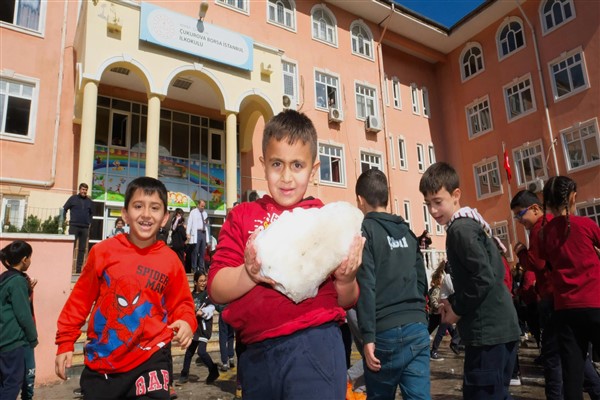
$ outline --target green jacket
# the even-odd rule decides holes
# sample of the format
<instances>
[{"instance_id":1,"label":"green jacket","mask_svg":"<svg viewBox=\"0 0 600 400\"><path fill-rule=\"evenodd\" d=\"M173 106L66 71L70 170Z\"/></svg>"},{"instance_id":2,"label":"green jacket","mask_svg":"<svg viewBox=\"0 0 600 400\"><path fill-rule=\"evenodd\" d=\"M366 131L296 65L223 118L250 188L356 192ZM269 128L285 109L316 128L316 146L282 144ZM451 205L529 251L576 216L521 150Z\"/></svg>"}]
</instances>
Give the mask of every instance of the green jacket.
<instances>
[{"instance_id":1,"label":"green jacket","mask_svg":"<svg viewBox=\"0 0 600 400\"><path fill-rule=\"evenodd\" d=\"M31 305L27 280L22 272L10 269L0 275L0 352L4 352L9 351L21 346L28 346L35 347L38 342L38 337L31 309Z\"/></svg>"},{"instance_id":2,"label":"green jacket","mask_svg":"<svg viewBox=\"0 0 600 400\"><path fill-rule=\"evenodd\" d=\"M501 344L519 340L520 332L516 312L510 294L503 281L505 271L501 256L493 240L484 230L479 223L470 218L460 218L453 221L448 228L446 244L448 261L451 269L451 275L455 293L449 296L449 300L455 313L461 317L457 325L463 342L468 345L477 346Z\"/></svg>"},{"instance_id":3,"label":"green jacket","mask_svg":"<svg viewBox=\"0 0 600 400\"><path fill-rule=\"evenodd\" d=\"M427 279L422 255L419 248L416 237L402 217L380 212L371 212L366 214L362 224L363 235L366 239L361 266L358 270L357 277L360 289L360 295L356 307L359 326L364 343L374 343L376 333L411 323L427 323L426 308Z\"/></svg>"}]
</instances>

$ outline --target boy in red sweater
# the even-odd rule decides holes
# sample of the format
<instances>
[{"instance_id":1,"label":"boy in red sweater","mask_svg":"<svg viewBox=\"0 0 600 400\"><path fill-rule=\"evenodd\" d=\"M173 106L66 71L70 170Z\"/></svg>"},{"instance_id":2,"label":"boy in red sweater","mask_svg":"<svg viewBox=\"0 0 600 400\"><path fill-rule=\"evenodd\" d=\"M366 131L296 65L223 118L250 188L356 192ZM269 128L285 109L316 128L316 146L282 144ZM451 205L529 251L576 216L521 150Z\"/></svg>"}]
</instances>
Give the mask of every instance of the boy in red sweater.
<instances>
[{"instance_id":1,"label":"boy in red sweater","mask_svg":"<svg viewBox=\"0 0 600 400\"><path fill-rule=\"evenodd\" d=\"M223 311L223 319L232 326L247 349L240 357L238 365L244 400L287 399L343 399L346 392L346 370L345 353L339 325L345 320L344 307L350 307L357 301L359 290L355 275L361 262L364 239L359 236L355 238L348 256L335 271L319 288L316 297L307 299L297 304L273 288L274 282L260 275L260 262L257 258L254 243L257 231L266 227L284 211L299 207L307 208L322 207L322 201L310 197L304 198L308 185L319 168L317 156L317 133L311 121L305 115L292 110L286 110L270 120L264 128L261 161L271 196L266 196L254 202L241 203L231 210L220 232L218 244L209 273L208 291L214 303L229 304Z\"/></svg>"},{"instance_id":2,"label":"boy in red sweater","mask_svg":"<svg viewBox=\"0 0 600 400\"><path fill-rule=\"evenodd\" d=\"M86 264L59 317L56 341L58 348L55 364L56 375L66 380L66 368L71 368L74 344L81 333L81 328L89 315L87 336L88 342L85 346L85 367L79 380L84 399L170 399L169 386L171 379L171 358L170 343L172 339L186 349L197 326L193 302L184 269L176 254L168 248L164 242L156 240L158 229L167 223L167 190L159 180L148 177L139 177L128 184L122 216L130 227L130 233L115 236L97 244L92 248Z\"/></svg>"}]
</instances>

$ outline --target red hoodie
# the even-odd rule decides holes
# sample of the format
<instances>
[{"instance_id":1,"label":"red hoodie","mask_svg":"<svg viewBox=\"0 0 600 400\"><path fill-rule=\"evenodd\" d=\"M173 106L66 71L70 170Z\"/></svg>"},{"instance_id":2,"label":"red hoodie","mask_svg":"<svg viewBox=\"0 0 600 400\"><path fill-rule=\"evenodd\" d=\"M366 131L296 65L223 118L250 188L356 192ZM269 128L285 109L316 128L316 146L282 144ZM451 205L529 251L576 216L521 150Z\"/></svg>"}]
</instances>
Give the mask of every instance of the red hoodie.
<instances>
[{"instance_id":1,"label":"red hoodie","mask_svg":"<svg viewBox=\"0 0 600 400\"><path fill-rule=\"evenodd\" d=\"M343 321L346 312L337 303L337 295L331 276L320 287L316 297L307 299L297 304L278 291L267 285L257 285L246 294L228 304L223 313L224 320L232 326L244 344L249 344L276 337L287 335L306 328L318 326L330 321ZM209 296L215 275L222 269L228 267L238 267L244 264L244 249L249 236L257 229L264 229L274 222L285 209L280 206L268 195L254 202L245 202L234 207L228 215L219 235L217 250L213 257L213 262L209 270L208 285ZM311 208L324 206L320 200L310 198L302 201L294 207Z\"/></svg>"},{"instance_id":2,"label":"red hoodie","mask_svg":"<svg viewBox=\"0 0 600 400\"><path fill-rule=\"evenodd\" d=\"M541 234L542 224L544 217L542 216L537 221L532 228L529 234L529 249L521 250L518 254L519 261L525 270L529 270L534 272L536 276L536 288L541 299L551 299L553 295L553 289L550 275L550 271L547 267L546 262L541 256L541 252L543 244L541 242ZM552 219L552 215L546 215L546 220L549 221Z\"/></svg>"},{"instance_id":3,"label":"red hoodie","mask_svg":"<svg viewBox=\"0 0 600 400\"><path fill-rule=\"evenodd\" d=\"M96 244L91 250L81 275L74 287L58 319L58 330L56 336L57 354L73 351L75 342L81 334L81 329L89 314L85 363L88 368L100 373L117 373L129 371L145 362L160 348L171 342L174 333L167 326L176 320L185 320L194 332L197 327L194 305L184 268L176 254L161 241L142 249L132 244L125 233Z\"/></svg>"}]
</instances>

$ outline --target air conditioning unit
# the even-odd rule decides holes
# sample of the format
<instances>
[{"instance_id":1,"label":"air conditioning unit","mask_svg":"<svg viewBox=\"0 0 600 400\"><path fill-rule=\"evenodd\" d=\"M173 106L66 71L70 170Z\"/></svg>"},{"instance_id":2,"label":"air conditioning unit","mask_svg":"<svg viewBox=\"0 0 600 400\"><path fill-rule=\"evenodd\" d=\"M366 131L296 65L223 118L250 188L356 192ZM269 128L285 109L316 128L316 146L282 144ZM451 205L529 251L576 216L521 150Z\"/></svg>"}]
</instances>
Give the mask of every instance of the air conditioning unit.
<instances>
[{"instance_id":1,"label":"air conditioning unit","mask_svg":"<svg viewBox=\"0 0 600 400\"><path fill-rule=\"evenodd\" d=\"M282 98L283 107L287 109L291 107L292 107L293 102L293 98L291 96L287 95L284 94Z\"/></svg>"},{"instance_id":2,"label":"air conditioning unit","mask_svg":"<svg viewBox=\"0 0 600 400\"><path fill-rule=\"evenodd\" d=\"M377 116L369 115L366 120L365 122L366 130L370 132L377 132L381 131L381 122L379 118Z\"/></svg>"},{"instance_id":3,"label":"air conditioning unit","mask_svg":"<svg viewBox=\"0 0 600 400\"><path fill-rule=\"evenodd\" d=\"M531 182L529 183L527 187L529 191L531 191L535 193L542 192L544 186L544 182L543 179L539 178L538 178Z\"/></svg>"},{"instance_id":4,"label":"air conditioning unit","mask_svg":"<svg viewBox=\"0 0 600 400\"><path fill-rule=\"evenodd\" d=\"M340 110L337 108L332 107L332 108L329 109L329 122L341 122L342 120L342 118Z\"/></svg>"},{"instance_id":5,"label":"air conditioning unit","mask_svg":"<svg viewBox=\"0 0 600 400\"><path fill-rule=\"evenodd\" d=\"M244 200L249 202L254 201L263 197L266 193L267 192L263 191L251 189L246 191L245 199Z\"/></svg>"}]
</instances>

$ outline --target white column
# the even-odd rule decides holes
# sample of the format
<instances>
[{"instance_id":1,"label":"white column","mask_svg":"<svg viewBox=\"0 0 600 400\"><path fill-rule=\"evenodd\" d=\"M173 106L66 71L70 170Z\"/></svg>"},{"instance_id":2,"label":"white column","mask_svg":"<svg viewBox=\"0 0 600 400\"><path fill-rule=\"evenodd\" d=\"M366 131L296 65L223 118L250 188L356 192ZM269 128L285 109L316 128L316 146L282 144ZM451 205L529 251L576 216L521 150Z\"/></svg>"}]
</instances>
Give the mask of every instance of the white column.
<instances>
[{"instance_id":1,"label":"white column","mask_svg":"<svg viewBox=\"0 0 600 400\"><path fill-rule=\"evenodd\" d=\"M237 156L237 134L236 130L237 122L237 115L234 113L228 113L226 116L226 151L225 155L226 159L225 169L226 167L225 181L226 207L228 210L233 207L233 203L237 201L237 167L238 163Z\"/></svg>"},{"instance_id":2,"label":"white column","mask_svg":"<svg viewBox=\"0 0 600 400\"><path fill-rule=\"evenodd\" d=\"M161 99L157 94L150 94L148 101L148 112L147 129L146 148L145 175L151 177L158 178L159 150L160 117Z\"/></svg>"},{"instance_id":3,"label":"white column","mask_svg":"<svg viewBox=\"0 0 600 400\"><path fill-rule=\"evenodd\" d=\"M83 101L82 118L80 139L79 156L78 175L77 186L80 183L87 183L90 187L90 195L93 182L93 169L96 122L97 105L98 89L98 82L89 80L85 83L83 89Z\"/></svg>"}]
</instances>

